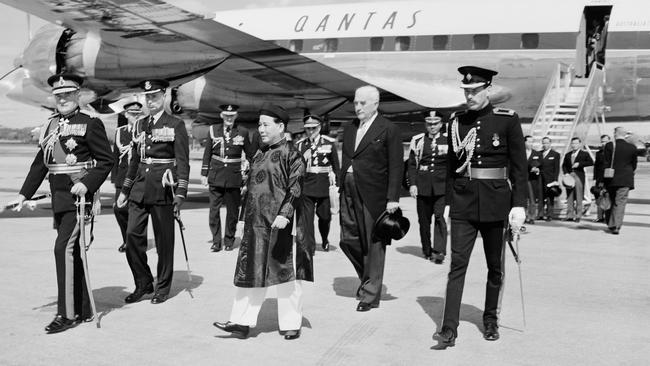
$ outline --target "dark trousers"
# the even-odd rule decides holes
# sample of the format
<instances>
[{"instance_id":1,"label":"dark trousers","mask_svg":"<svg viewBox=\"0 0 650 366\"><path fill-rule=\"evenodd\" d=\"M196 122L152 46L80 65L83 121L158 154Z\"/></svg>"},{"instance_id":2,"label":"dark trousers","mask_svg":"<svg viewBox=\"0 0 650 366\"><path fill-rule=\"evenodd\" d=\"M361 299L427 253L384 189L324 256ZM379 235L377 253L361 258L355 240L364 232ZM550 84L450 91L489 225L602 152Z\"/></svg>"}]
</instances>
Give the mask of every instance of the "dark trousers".
<instances>
[{"instance_id":1,"label":"dark trousers","mask_svg":"<svg viewBox=\"0 0 650 366\"><path fill-rule=\"evenodd\" d=\"M157 273L157 285L156 292L162 294L168 294L171 287L173 273L174 245L174 226L173 205L153 205L137 203L129 200L129 211L127 233L126 257L134 278L136 288L146 287L153 282L153 277L147 262L147 235L148 217L151 215L153 225L156 248L158 254Z\"/></svg>"},{"instance_id":2,"label":"dark trousers","mask_svg":"<svg viewBox=\"0 0 650 366\"><path fill-rule=\"evenodd\" d=\"M555 197L549 194L548 188L544 187L542 199L540 199L538 211L538 215L553 218L554 209Z\"/></svg>"},{"instance_id":3,"label":"dark trousers","mask_svg":"<svg viewBox=\"0 0 650 366\"><path fill-rule=\"evenodd\" d=\"M577 175L573 174L575 181L575 187L571 188L566 188L567 204L567 211L566 218L575 218L580 219L583 214L583 204L584 194L583 190L584 184L578 177Z\"/></svg>"},{"instance_id":4,"label":"dark trousers","mask_svg":"<svg viewBox=\"0 0 650 366\"><path fill-rule=\"evenodd\" d=\"M113 208L113 212L121 232L122 238L122 243L126 243L126 232L128 224L128 209L129 211L128 205L122 208L120 208L114 203ZM114 202L116 202L118 198L121 191L121 187L116 187L115 198Z\"/></svg>"},{"instance_id":5,"label":"dark trousers","mask_svg":"<svg viewBox=\"0 0 650 366\"><path fill-rule=\"evenodd\" d=\"M504 227L504 221L492 222L474 222L458 219L451 219L451 245L452 257L446 292L443 325L449 327L455 332L459 324L460 309L466 273L472 250L479 231L481 233L488 271L483 319L484 324L498 322L498 308L503 276L503 270L502 266L504 251L503 241Z\"/></svg>"},{"instance_id":6,"label":"dark trousers","mask_svg":"<svg viewBox=\"0 0 650 366\"><path fill-rule=\"evenodd\" d=\"M57 237L55 243L54 251L57 279L58 294L57 299L57 314L65 317L69 319L73 319L78 315L85 319L92 315L85 281L83 264L80 255L79 233L79 228L75 211L69 211L54 214L54 223L57 230Z\"/></svg>"},{"instance_id":7,"label":"dark trousers","mask_svg":"<svg viewBox=\"0 0 650 366\"><path fill-rule=\"evenodd\" d=\"M435 220L433 232L434 232L433 251L445 255L447 242L447 226L443 216L445 204L445 195L423 196L417 195L417 210L420 236L423 254L424 256L429 257L432 251L431 240L431 217L434 216Z\"/></svg>"},{"instance_id":8,"label":"dark trousers","mask_svg":"<svg viewBox=\"0 0 650 366\"><path fill-rule=\"evenodd\" d=\"M528 180L527 185L528 192L528 196L526 214L526 220L535 220L542 211L540 210L538 213L539 202L542 198L541 197L540 180Z\"/></svg>"},{"instance_id":9,"label":"dark trousers","mask_svg":"<svg viewBox=\"0 0 650 366\"><path fill-rule=\"evenodd\" d=\"M628 187L608 187L608 191L610 198L612 204L610 209L606 213L606 222L609 228L614 228L620 230L623 223L624 214L630 188Z\"/></svg>"},{"instance_id":10,"label":"dark trousers","mask_svg":"<svg viewBox=\"0 0 650 366\"><path fill-rule=\"evenodd\" d=\"M302 206L305 217L304 231L305 235L304 239L305 243L308 248L315 248L314 218L315 214L318 218L318 222L319 232L322 239L322 243L328 242L328 236L330 228L331 219L330 204L329 197L316 197L304 195L302 201Z\"/></svg>"},{"instance_id":11,"label":"dark trousers","mask_svg":"<svg viewBox=\"0 0 650 366\"><path fill-rule=\"evenodd\" d=\"M340 199L341 203L340 208L341 239L340 247L354 267L361 282L357 292L357 297L360 301L377 305L379 304L381 295L385 260L386 245L390 242L372 241L372 231L375 221L364 204L354 180L353 174L347 173L344 179L344 190Z\"/></svg>"},{"instance_id":12,"label":"dark trousers","mask_svg":"<svg viewBox=\"0 0 650 366\"><path fill-rule=\"evenodd\" d=\"M226 222L223 240L226 247L231 247L234 243L240 203L241 197L239 188L226 188L214 186L209 186L209 199L210 203L209 216L209 225L213 238L213 244L215 244L220 248L222 243L220 209L223 202L226 206Z\"/></svg>"}]
</instances>

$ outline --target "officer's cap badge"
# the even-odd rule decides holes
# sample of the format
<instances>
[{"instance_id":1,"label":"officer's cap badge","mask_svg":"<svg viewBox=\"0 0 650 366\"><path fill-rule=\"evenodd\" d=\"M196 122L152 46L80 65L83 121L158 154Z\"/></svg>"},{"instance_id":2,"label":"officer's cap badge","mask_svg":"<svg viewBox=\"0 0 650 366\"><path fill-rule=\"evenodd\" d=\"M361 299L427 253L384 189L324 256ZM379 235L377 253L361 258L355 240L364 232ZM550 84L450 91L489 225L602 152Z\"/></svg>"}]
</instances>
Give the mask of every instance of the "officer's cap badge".
<instances>
[{"instance_id":1,"label":"officer's cap badge","mask_svg":"<svg viewBox=\"0 0 650 366\"><path fill-rule=\"evenodd\" d=\"M144 85L144 89L148 91L149 90L151 90L152 86L150 81L145 81Z\"/></svg>"}]
</instances>

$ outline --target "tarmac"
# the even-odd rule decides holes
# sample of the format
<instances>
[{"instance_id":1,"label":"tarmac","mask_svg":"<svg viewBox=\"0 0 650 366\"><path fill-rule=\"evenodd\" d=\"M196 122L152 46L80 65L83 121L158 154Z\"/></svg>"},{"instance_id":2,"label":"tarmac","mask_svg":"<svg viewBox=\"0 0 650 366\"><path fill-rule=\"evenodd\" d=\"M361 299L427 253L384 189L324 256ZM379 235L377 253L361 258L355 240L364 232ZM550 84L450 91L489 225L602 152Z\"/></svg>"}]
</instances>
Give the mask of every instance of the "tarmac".
<instances>
[{"instance_id":1,"label":"tarmac","mask_svg":"<svg viewBox=\"0 0 650 366\"><path fill-rule=\"evenodd\" d=\"M122 240L111 209L114 188L107 182L103 187L102 200L103 210L95 225L95 241L88 252L91 280L101 328L87 322L60 334L47 335L43 329L56 313L56 281L53 253L54 233L48 199L31 211L1 213L0 268L0 365L287 365L603 365L647 365L650 354L650 273L650 163L640 162L636 175L636 189L631 192L620 236L604 233L605 225L593 223L594 213L577 223L554 221L528 225L519 243L525 312L525 327L517 266L510 252L506 252L506 278L500 317L500 339L492 343L482 338L482 313L487 272L480 237L475 247L466 279L457 346L444 349L432 337L441 324L449 259L439 266L422 258L414 199L404 196L399 203L412 224L409 233L387 249L383 299L379 308L365 313L356 312L355 290L359 283L352 266L337 245L340 232L336 215L330 232L331 252L318 250L314 260L316 281L305 288L302 336L289 342L278 334L276 299L267 299L249 339L235 339L211 325L215 321L227 321L235 292L233 277L238 250L211 253L206 190L199 185L200 161L192 160L190 195L182 212L191 272L190 281L177 228L174 282L170 299L161 305L150 304L149 298L134 304L124 304L124 297L134 289L133 280L124 255L116 250ZM4 203L16 196L36 151L34 146L0 144L0 202ZM156 250L149 250L149 265L155 270ZM48 192L47 182L38 192Z\"/></svg>"}]
</instances>

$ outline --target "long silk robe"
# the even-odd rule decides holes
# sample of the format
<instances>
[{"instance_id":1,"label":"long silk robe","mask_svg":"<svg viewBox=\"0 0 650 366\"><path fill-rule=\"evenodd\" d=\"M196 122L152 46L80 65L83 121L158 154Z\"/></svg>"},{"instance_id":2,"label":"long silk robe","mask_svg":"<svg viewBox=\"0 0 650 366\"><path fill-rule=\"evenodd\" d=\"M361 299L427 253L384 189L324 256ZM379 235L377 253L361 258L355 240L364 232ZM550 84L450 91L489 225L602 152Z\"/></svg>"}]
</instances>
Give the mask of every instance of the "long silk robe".
<instances>
[{"instance_id":1,"label":"long silk robe","mask_svg":"<svg viewBox=\"0 0 650 366\"><path fill-rule=\"evenodd\" d=\"M292 232L295 210L299 203L302 193L302 182L305 170L305 164L297 150L291 145L283 140L273 145L264 147L256 153L252 162L247 185L247 194L244 204L244 230L234 277L234 284L238 287L267 287L299 279L313 281L312 250L304 247L301 228L297 228L298 237L295 270L293 263L293 239ZM277 216L283 216L289 220L289 224L283 229L271 229L271 225Z\"/></svg>"}]
</instances>

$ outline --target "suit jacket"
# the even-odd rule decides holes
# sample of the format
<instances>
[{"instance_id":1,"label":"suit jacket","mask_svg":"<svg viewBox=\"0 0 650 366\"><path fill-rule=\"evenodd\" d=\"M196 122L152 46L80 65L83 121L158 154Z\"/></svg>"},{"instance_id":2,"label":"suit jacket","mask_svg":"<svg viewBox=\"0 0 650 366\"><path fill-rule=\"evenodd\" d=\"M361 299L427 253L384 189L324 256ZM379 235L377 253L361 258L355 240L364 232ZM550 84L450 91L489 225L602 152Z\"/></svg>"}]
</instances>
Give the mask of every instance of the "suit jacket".
<instances>
[{"instance_id":1,"label":"suit jacket","mask_svg":"<svg viewBox=\"0 0 650 366\"><path fill-rule=\"evenodd\" d=\"M608 187L629 187L630 189L634 189L634 175L637 165L637 156L636 147L623 139L616 139L616 148L614 156L614 177L610 179L604 179L605 183ZM609 168L611 165L613 147L613 143L610 142L605 145L604 152L604 168Z\"/></svg>"},{"instance_id":2,"label":"suit jacket","mask_svg":"<svg viewBox=\"0 0 650 366\"><path fill-rule=\"evenodd\" d=\"M374 219L378 218L385 209L387 202L398 202L399 198L404 166L403 161L403 149L401 139L401 135L397 126L382 116L378 115L365 134L355 151L355 142L359 121L355 120L344 128L342 155L341 175L338 181L343 182L344 175L352 165L355 182L365 205ZM345 185L341 184L341 192Z\"/></svg>"},{"instance_id":3,"label":"suit jacket","mask_svg":"<svg viewBox=\"0 0 650 366\"><path fill-rule=\"evenodd\" d=\"M242 186L241 165L242 161L228 162L222 159L226 159L240 160L244 158L250 161L254 154L248 131L244 128L234 125L231 130L228 139L224 134L223 124L219 124L210 126L210 137L206 142L203 158L201 173L202 176L207 176L209 185L218 187L229 188L239 188Z\"/></svg>"},{"instance_id":4,"label":"suit jacket","mask_svg":"<svg viewBox=\"0 0 650 366\"><path fill-rule=\"evenodd\" d=\"M605 165L604 164L604 148L600 148L595 154L595 159L593 173L593 177L594 183L604 182L603 181L603 177Z\"/></svg>"},{"instance_id":5,"label":"suit jacket","mask_svg":"<svg viewBox=\"0 0 650 366\"><path fill-rule=\"evenodd\" d=\"M563 173L575 173L581 181L584 188L585 180L585 174L584 167L593 166L594 164L593 160L589 154L585 150L580 150L577 155L573 163L571 161L571 157L574 152L567 152L564 157L563 163L562 165ZM580 165L576 168L571 168L574 163L578 163Z\"/></svg>"},{"instance_id":6,"label":"suit jacket","mask_svg":"<svg viewBox=\"0 0 650 366\"><path fill-rule=\"evenodd\" d=\"M447 132L441 130L434 141L425 133L418 134L413 137L410 144L408 166L408 170L409 184L417 186L418 190L418 195L425 196L444 195L446 191L447 165L447 155L448 151L447 138Z\"/></svg>"},{"instance_id":7,"label":"suit jacket","mask_svg":"<svg viewBox=\"0 0 650 366\"><path fill-rule=\"evenodd\" d=\"M551 148L544 158L544 151L540 152L542 157L540 167L540 174L542 178L542 182L544 189L550 183L558 180L560 172L560 154L556 151Z\"/></svg>"},{"instance_id":8,"label":"suit jacket","mask_svg":"<svg viewBox=\"0 0 650 366\"><path fill-rule=\"evenodd\" d=\"M530 155L527 159L528 175L528 181L538 181L540 178L540 174L536 174L531 172L531 169L535 167L540 169L542 157L542 151L532 150Z\"/></svg>"}]
</instances>

